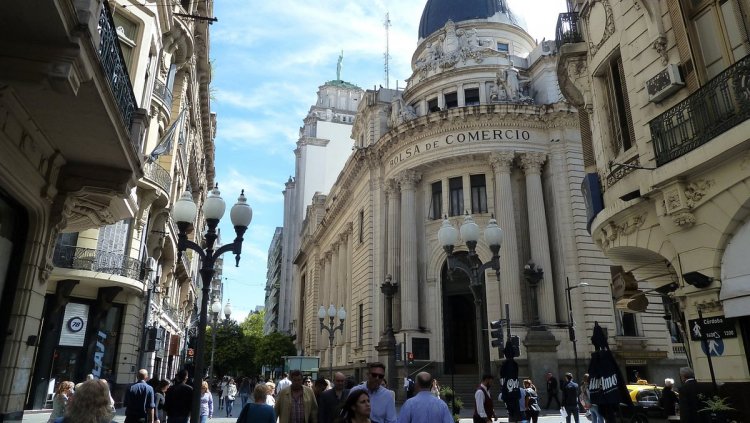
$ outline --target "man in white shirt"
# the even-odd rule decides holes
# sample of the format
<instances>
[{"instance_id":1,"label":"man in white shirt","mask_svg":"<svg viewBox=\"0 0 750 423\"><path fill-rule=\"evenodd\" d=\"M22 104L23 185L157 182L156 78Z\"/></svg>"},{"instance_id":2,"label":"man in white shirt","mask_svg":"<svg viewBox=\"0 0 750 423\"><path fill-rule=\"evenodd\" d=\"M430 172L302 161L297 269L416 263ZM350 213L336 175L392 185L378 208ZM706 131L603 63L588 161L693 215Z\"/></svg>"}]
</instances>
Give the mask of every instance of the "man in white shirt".
<instances>
[{"instance_id":1,"label":"man in white shirt","mask_svg":"<svg viewBox=\"0 0 750 423\"><path fill-rule=\"evenodd\" d=\"M288 376L288 372L283 372L282 375L282 379L278 381L277 385L276 386L276 393L278 396L278 393L282 391L285 387L291 386L291 381Z\"/></svg>"}]
</instances>

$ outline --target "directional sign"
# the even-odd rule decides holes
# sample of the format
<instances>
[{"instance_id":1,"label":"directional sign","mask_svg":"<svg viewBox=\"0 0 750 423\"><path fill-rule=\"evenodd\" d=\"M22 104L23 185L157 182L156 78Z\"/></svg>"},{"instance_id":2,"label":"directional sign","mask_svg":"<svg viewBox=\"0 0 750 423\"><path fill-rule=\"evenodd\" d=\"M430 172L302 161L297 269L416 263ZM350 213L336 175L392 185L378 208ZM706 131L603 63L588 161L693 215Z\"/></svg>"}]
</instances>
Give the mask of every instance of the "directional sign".
<instances>
[{"instance_id":1,"label":"directional sign","mask_svg":"<svg viewBox=\"0 0 750 423\"><path fill-rule=\"evenodd\" d=\"M720 338L713 339L707 339L706 342L701 342L701 346L704 353L708 356L710 352L711 356L715 357L723 355L724 349L724 341Z\"/></svg>"},{"instance_id":2,"label":"directional sign","mask_svg":"<svg viewBox=\"0 0 750 423\"><path fill-rule=\"evenodd\" d=\"M707 317L700 319L688 320L688 329L690 332L691 340L698 341L702 339L702 336L705 336L707 340L712 339L724 339L737 337L736 324L736 319L732 318L726 318L723 316L718 316L714 317Z\"/></svg>"}]
</instances>

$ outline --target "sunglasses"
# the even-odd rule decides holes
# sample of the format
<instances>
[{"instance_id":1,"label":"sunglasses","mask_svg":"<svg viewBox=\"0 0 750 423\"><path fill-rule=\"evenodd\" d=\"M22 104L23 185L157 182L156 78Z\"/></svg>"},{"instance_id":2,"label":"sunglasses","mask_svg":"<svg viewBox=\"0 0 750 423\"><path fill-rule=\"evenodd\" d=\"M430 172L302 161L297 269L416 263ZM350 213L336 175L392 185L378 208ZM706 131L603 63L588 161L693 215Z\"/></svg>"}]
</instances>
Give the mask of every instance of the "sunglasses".
<instances>
[{"instance_id":1,"label":"sunglasses","mask_svg":"<svg viewBox=\"0 0 750 423\"><path fill-rule=\"evenodd\" d=\"M384 374L380 374L372 373L370 375L375 378L383 379L385 375Z\"/></svg>"}]
</instances>

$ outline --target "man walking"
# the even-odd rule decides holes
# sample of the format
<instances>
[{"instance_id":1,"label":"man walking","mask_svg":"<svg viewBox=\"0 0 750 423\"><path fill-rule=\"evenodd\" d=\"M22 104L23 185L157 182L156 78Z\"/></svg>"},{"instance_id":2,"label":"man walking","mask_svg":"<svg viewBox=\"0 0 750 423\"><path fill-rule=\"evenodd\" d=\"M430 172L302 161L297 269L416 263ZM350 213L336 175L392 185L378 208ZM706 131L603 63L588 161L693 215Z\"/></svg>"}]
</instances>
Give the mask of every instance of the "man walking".
<instances>
[{"instance_id":1,"label":"man walking","mask_svg":"<svg viewBox=\"0 0 750 423\"><path fill-rule=\"evenodd\" d=\"M556 409L561 408L561 404L558 395L558 383L557 379L553 376L552 372L547 372L546 375L547 403L545 408L549 410L553 399L557 405Z\"/></svg>"},{"instance_id":2,"label":"man walking","mask_svg":"<svg viewBox=\"0 0 750 423\"><path fill-rule=\"evenodd\" d=\"M125 423L150 423L154 422L154 410L155 406L154 399L154 389L146 383L149 377L147 370L141 369L138 373L138 382L131 385L125 395L123 405L126 409L125 416Z\"/></svg>"},{"instance_id":3,"label":"man walking","mask_svg":"<svg viewBox=\"0 0 750 423\"><path fill-rule=\"evenodd\" d=\"M474 423L490 423L496 418L493 406L492 398L489 392L494 378L491 374L486 374L482 376L482 381L477 389L474 396L475 402L475 410L473 416Z\"/></svg>"},{"instance_id":4,"label":"man walking","mask_svg":"<svg viewBox=\"0 0 750 423\"><path fill-rule=\"evenodd\" d=\"M371 406L371 420L380 423L394 423L397 421L395 405L395 393L382 386L382 382L385 377L385 365L379 362L368 363L368 377L367 381L352 388L349 395L359 390L364 390L369 394Z\"/></svg>"},{"instance_id":5,"label":"man walking","mask_svg":"<svg viewBox=\"0 0 750 423\"><path fill-rule=\"evenodd\" d=\"M574 419L575 423L579 423L579 409L578 384L573 379L572 373L566 373L565 378L566 382L562 390L562 402L567 414L566 419L566 423L570 423L571 419L571 415Z\"/></svg>"},{"instance_id":6,"label":"man walking","mask_svg":"<svg viewBox=\"0 0 750 423\"><path fill-rule=\"evenodd\" d=\"M300 370L292 370L290 373L291 385L279 392L274 408L279 419L279 423L317 423L318 411L314 393L312 389L302 385L303 377Z\"/></svg>"},{"instance_id":7,"label":"man walking","mask_svg":"<svg viewBox=\"0 0 750 423\"><path fill-rule=\"evenodd\" d=\"M417 373L415 387L416 395L405 402L401 408L397 422L400 423L453 423L454 421L446 403L432 394L431 390L432 382L432 376L426 372Z\"/></svg>"},{"instance_id":8,"label":"man walking","mask_svg":"<svg viewBox=\"0 0 750 423\"><path fill-rule=\"evenodd\" d=\"M702 403L699 399L699 389L694 372L690 367L680 368L680 378L682 382L682 385L679 390L679 410L680 422L695 423L699 422L698 413L699 407L702 407Z\"/></svg>"},{"instance_id":9,"label":"man walking","mask_svg":"<svg viewBox=\"0 0 750 423\"><path fill-rule=\"evenodd\" d=\"M340 372L335 372L333 382L334 388L324 391L320 396L320 400L318 406L319 413L318 418L318 423L332 423L337 416L338 418L341 408L341 407L348 397L349 390L344 388L346 380L344 374Z\"/></svg>"},{"instance_id":10,"label":"man walking","mask_svg":"<svg viewBox=\"0 0 750 423\"><path fill-rule=\"evenodd\" d=\"M283 372L282 375L282 379L279 380L276 385L276 390L275 394L277 395L285 388L291 385L291 382L287 373L288 372Z\"/></svg>"},{"instance_id":11,"label":"man walking","mask_svg":"<svg viewBox=\"0 0 750 423\"><path fill-rule=\"evenodd\" d=\"M190 417L192 404L193 391L193 387L187 384L188 372L183 369L178 372L176 376L176 383L167 390L165 397L164 410L168 420L171 423L187 423Z\"/></svg>"}]
</instances>

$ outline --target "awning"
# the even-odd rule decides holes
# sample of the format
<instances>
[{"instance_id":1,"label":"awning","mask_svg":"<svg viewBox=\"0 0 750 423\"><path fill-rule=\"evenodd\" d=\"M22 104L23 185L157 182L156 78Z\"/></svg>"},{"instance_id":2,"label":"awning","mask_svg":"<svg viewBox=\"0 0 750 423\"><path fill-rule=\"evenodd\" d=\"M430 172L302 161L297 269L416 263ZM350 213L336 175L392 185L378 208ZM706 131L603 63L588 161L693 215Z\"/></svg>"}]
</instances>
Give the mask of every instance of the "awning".
<instances>
[{"instance_id":1,"label":"awning","mask_svg":"<svg viewBox=\"0 0 750 423\"><path fill-rule=\"evenodd\" d=\"M722 284L720 294L720 299L723 303L725 317L737 317L750 315L750 275L740 275L728 279L722 280Z\"/></svg>"}]
</instances>

